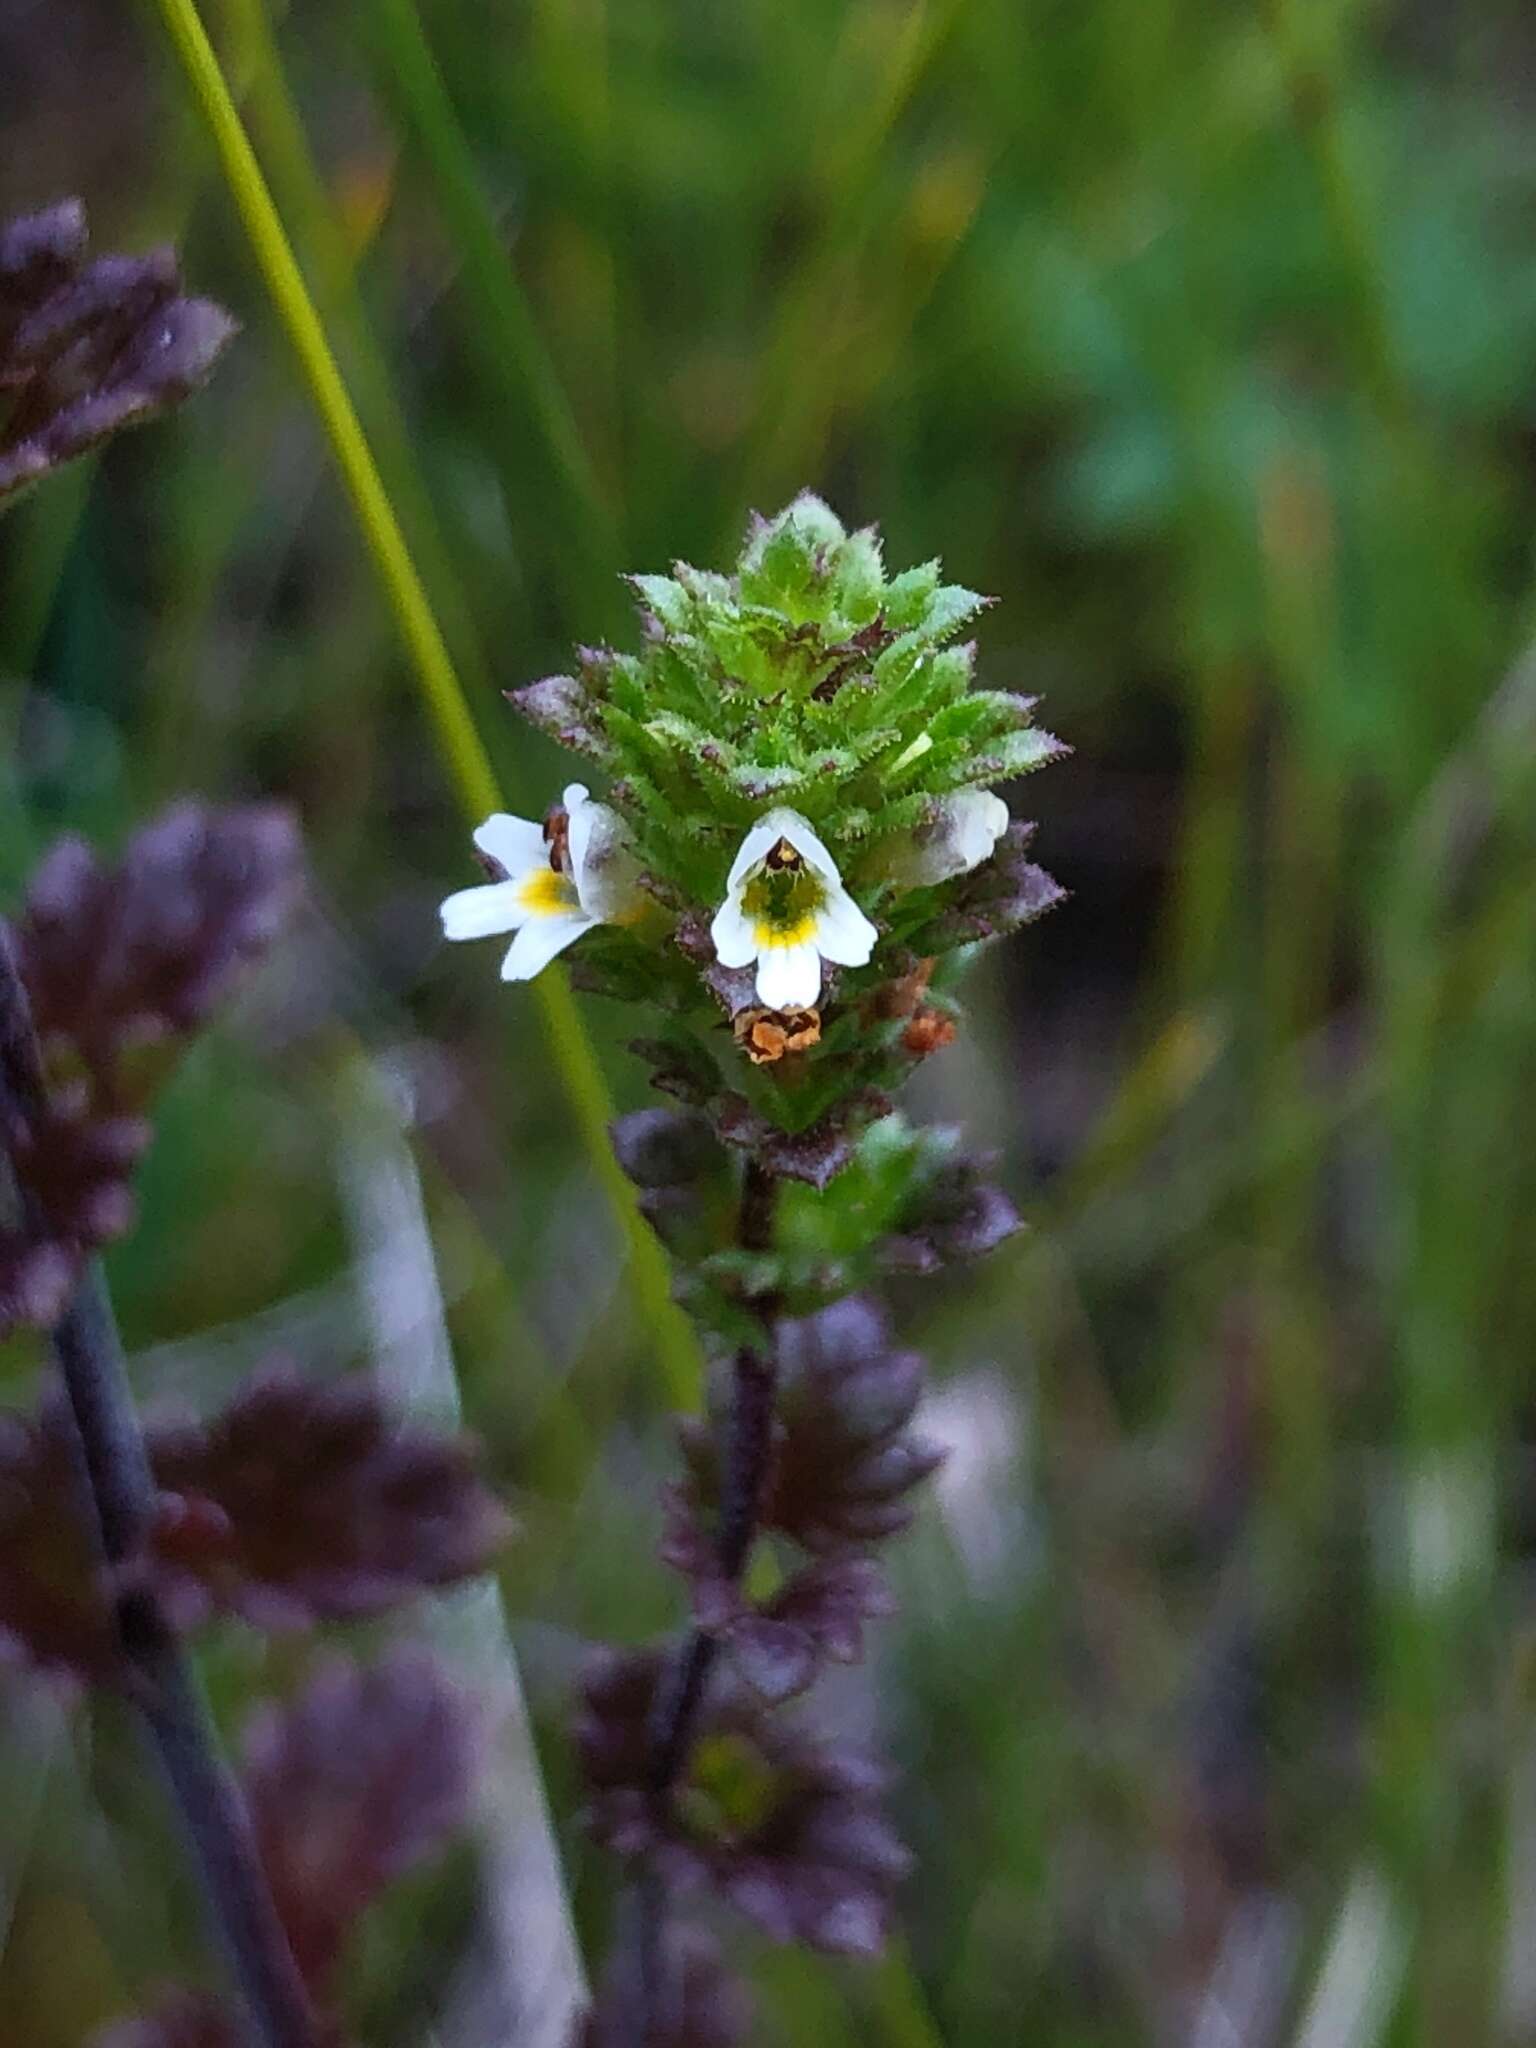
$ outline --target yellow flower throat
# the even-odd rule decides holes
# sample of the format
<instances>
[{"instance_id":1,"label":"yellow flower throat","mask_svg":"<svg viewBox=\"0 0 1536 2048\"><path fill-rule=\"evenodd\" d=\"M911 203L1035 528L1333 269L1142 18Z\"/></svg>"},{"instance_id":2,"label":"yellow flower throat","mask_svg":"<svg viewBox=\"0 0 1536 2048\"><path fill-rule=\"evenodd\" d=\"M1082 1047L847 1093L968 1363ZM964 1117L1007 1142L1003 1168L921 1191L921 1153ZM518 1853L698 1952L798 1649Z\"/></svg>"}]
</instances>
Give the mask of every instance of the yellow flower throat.
<instances>
[{"instance_id":1,"label":"yellow flower throat","mask_svg":"<svg viewBox=\"0 0 1536 2048\"><path fill-rule=\"evenodd\" d=\"M551 867L542 865L530 872L520 885L519 900L524 911L535 917L561 915L579 909L579 901L573 880Z\"/></svg>"},{"instance_id":2,"label":"yellow flower throat","mask_svg":"<svg viewBox=\"0 0 1536 2048\"><path fill-rule=\"evenodd\" d=\"M759 951L795 947L813 940L827 895L822 881L790 850L786 859L784 841L745 886L742 899L744 913L751 923L753 939Z\"/></svg>"}]
</instances>

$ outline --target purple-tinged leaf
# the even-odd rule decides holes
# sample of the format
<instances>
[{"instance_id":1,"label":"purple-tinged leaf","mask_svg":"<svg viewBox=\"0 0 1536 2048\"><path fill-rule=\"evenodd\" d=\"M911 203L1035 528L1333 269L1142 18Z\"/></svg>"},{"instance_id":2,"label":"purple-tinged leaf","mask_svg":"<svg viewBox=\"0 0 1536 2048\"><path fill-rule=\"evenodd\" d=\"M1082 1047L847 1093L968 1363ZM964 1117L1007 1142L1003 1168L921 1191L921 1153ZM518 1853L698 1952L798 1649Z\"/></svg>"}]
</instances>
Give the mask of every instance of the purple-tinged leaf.
<instances>
[{"instance_id":1,"label":"purple-tinged leaf","mask_svg":"<svg viewBox=\"0 0 1536 2048\"><path fill-rule=\"evenodd\" d=\"M270 806L225 810L183 802L139 833L116 868L106 866L77 838L61 840L38 868L15 931L14 952L45 1064L42 1099L35 1104L10 1088L0 1140L30 1213L0 1225L0 1336L20 1320L46 1325L58 1318L88 1252L126 1232L133 1218L132 1173L151 1136L141 1114L181 1045L229 988L240 968L271 943L296 893L300 874L298 833L286 813Z\"/></svg>"},{"instance_id":2,"label":"purple-tinged leaf","mask_svg":"<svg viewBox=\"0 0 1536 2048\"><path fill-rule=\"evenodd\" d=\"M459 1689L425 1656L401 1650L366 1670L339 1657L323 1666L296 1700L263 1711L248 1729L243 1778L264 1869L304 1978L313 1995L323 2000L356 1920L391 1883L441 1851L469 1820L476 1761L470 1716Z\"/></svg>"},{"instance_id":3,"label":"purple-tinged leaf","mask_svg":"<svg viewBox=\"0 0 1536 2048\"><path fill-rule=\"evenodd\" d=\"M883 1313L866 1297L852 1297L810 1316L778 1324L780 1388L769 1474L761 1508L762 1525L790 1536L814 1556L833 1557L879 1542L907 1525L914 1511L909 1496L942 1460L942 1449L908 1428L922 1388L923 1366L918 1354L891 1348ZM691 1576L698 1575L686 1530L689 1517L704 1531L715 1513L730 1397L729 1374L718 1370L709 1379L707 1420L686 1419L678 1435L690 1473L685 1488L673 1497L665 1557Z\"/></svg>"},{"instance_id":4,"label":"purple-tinged leaf","mask_svg":"<svg viewBox=\"0 0 1536 2048\"><path fill-rule=\"evenodd\" d=\"M915 1180L894 1226L879 1248L880 1261L890 1270L928 1274L946 1265L980 1258L1025 1227L1011 1199L987 1178L992 1158L967 1154L960 1149L958 1132L938 1130L929 1133L928 1162Z\"/></svg>"},{"instance_id":5,"label":"purple-tinged leaf","mask_svg":"<svg viewBox=\"0 0 1536 2048\"><path fill-rule=\"evenodd\" d=\"M998 937L1021 928L1067 900L1067 892L1047 872L1025 858L1036 828L1032 823L1018 821L1009 826L991 858L944 889L944 906L930 921L908 936L908 943L918 955L934 955L958 946Z\"/></svg>"},{"instance_id":6,"label":"purple-tinged leaf","mask_svg":"<svg viewBox=\"0 0 1536 2048\"><path fill-rule=\"evenodd\" d=\"M684 1781L675 1797L659 1801L647 1787L655 1700L668 1672L658 1652L603 1652L593 1659L586 1680L575 1737L589 1789L587 1822L595 1837L626 1857L644 1856L673 1888L713 1890L776 1940L794 1940L831 1953L873 1956L883 1946L893 1894L911 1860L879 1808L885 1775L860 1751L819 1741L765 1708L743 1687L718 1687L708 1700Z\"/></svg>"},{"instance_id":7,"label":"purple-tinged leaf","mask_svg":"<svg viewBox=\"0 0 1536 2048\"><path fill-rule=\"evenodd\" d=\"M482 1569L507 1530L506 1516L479 1479L468 1442L393 1420L374 1389L360 1377L316 1387L274 1370L254 1380L225 1413L204 1425L150 1429L146 1445L162 1501L146 1554L122 1568L128 1580L152 1585L174 1623L186 1628L222 1611L268 1628L367 1616ZM109 1604L79 1516L68 1426L61 1411L48 1405L37 1418L0 1412L0 1650L46 1672L98 1685L113 1682L118 1663Z\"/></svg>"},{"instance_id":8,"label":"purple-tinged leaf","mask_svg":"<svg viewBox=\"0 0 1536 2048\"><path fill-rule=\"evenodd\" d=\"M613 749L601 730L600 713L580 679L564 675L554 675L504 693L508 700L529 722L561 744L605 766L612 763Z\"/></svg>"},{"instance_id":9,"label":"purple-tinged leaf","mask_svg":"<svg viewBox=\"0 0 1536 2048\"><path fill-rule=\"evenodd\" d=\"M87 263L85 214L79 200L69 200L0 228L0 390L7 402L0 416L0 504L126 426L146 421L178 404L199 387L235 331L236 322L212 302L182 297L175 253L163 248L140 258L108 256Z\"/></svg>"},{"instance_id":10,"label":"purple-tinged leaf","mask_svg":"<svg viewBox=\"0 0 1536 2048\"><path fill-rule=\"evenodd\" d=\"M449 1585L483 1569L508 1532L507 1518L478 1475L470 1444L394 1418L369 1379L354 1375L321 1385L270 1369L240 1392L227 1410L206 1424L151 1431L148 1448L164 1504L155 1534L155 1570L172 1610L185 1626L221 1609L268 1628L377 1614L425 1588Z\"/></svg>"}]
</instances>

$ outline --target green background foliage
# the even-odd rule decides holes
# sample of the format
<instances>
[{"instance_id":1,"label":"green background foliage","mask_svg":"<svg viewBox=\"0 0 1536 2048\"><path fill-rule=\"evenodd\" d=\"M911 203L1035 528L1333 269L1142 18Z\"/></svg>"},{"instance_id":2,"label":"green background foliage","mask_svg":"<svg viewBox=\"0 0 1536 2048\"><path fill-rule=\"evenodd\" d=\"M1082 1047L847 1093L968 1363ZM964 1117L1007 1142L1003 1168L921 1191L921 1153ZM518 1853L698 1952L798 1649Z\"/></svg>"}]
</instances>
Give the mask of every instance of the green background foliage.
<instances>
[{"instance_id":1,"label":"green background foliage","mask_svg":"<svg viewBox=\"0 0 1536 2048\"><path fill-rule=\"evenodd\" d=\"M1530 544L1536 337L1530 27L1514 5L1369 7L1356 0L852 0L211 1L213 31L510 806L542 809L567 763L498 697L629 624L619 572L732 559L748 513L816 487L852 526L879 520L894 564L927 560L1004 602L981 622L980 682L1032 691L1076 757L1020 792L1071 904L987 959L963 1041L924 1069L913 1106L995 1143L1032 1232L945 1289L896 1295L902 1335L932 1349L950 1471L897 1563L905 1611L836 1704L895 1754L900 1822L920 1855L893 1960L865 1973L750 1948L766 2042L1108 2048L1110 2043L1510 2044L1536 2040L1536 1718L1530 1681L1536 1053L1536 697ZM628 1258L589 1141L602 1104L571 1092L567 1012L496 984L487 953L438 946L436 901L474 878L451 771L156 8L60 0L0 21L1 211L80 191L100 249L177 238L191 283L237 311L245 331L201 400L33 494L0 533L0 883L12 901L37 850L66 826L112 843L172 794L285 794L304 814L315 905L244 1011L177 1078L142 1185L143 1224L109 1266L146 1403L207 1404L273 1351L323 1374L385 1353L406 1384L443 1318L467 1409L520 1521L501 1576L578 1918L601 1941L611 1876L580 1840L562 1713L579 1646L673 1625L681 1592L652 1559L669 1406L689 1388L689 1347ZM128 1734L109 1710L65 1733L9 1708L0 1732L0 2042L72 2048L158 1976L197 1970L195 1924ZM356 1964L369 2040L424 2043L458 1915L441 1886L412 1891ZM229 1726L297 1653L227 1634L208 1663ZM582 1006L615 1104L645 1099L621 1010ZM0 1355L4 1398L26 1397L37 1362L20 1344Z\"/></svg>"}]
</instances>

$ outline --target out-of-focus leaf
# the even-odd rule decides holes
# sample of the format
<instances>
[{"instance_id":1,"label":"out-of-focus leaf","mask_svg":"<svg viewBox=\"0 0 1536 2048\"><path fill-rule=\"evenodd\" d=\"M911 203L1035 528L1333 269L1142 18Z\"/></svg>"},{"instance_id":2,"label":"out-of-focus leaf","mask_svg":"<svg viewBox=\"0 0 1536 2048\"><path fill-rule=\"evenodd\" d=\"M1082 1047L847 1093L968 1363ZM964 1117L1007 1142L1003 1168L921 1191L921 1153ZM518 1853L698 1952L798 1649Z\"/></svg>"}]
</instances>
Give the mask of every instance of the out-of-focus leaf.
<instances>
[{"instance_id":1,"label":"out-of-focus leaf","mask_svg":"<svg viewBox=\"0 0 1536 2048\"><path fill-rule=\"evenodd\" d=\"M575 1735L589 1789L587 1821L595 1837L626 1857L645 1856L667 1884L682 1891L706 1884L777 1941L795 1940L829 1953L872 1956L883 1947L893 1893L911 1862L880 1809L885 1775L857 1749L818 1741L740 1688L716 1687L676 1797L658 1801L647 1784L655 1703L667 1669L658 1652L604 1652L592 1659Z\"/></svg>"},{"instance_id":2,"label":"out-of-focus leaf","mask_svg":"<svg viewBox=\"0 0 1536 2048\"><path fill-rule=\"evenodd\" d=\"M187 398L205 379L236 328L230 316L210 301L182 296L175 252L163 248L140 258L111 255L88 262L85 211L79 200L69 200L0 227L0 457L0 505L65 462L86 452L121 428L153 418Z\"/></svg>"},{"instance_id":3,"label":"out-of-focus leaf","mask_svg":"<svg viewBox=\"0 0 1536 2048\"><path fill-rule=\"evenodd\" d=\"M325 1387L274 1370L258 1377L210 1423L149 1430L146 1444L162 1501L146 1554L124 1568L153 1584L177 1625L189 1627L223 1611L268 1629L361 1617L479 1572L507 1531L507 1518L478 1476L470 1443L394 1419L369 1381L355 1376ZM111 1683L117 1668L110 1612L79 1515L68 1431L62 1412L48 1405L37 1418L0 1413L0 1645L36 1668L90 1683Z\"/></svg>"},{"instance_id":4,"label":"out-of-focus leaf","mask_svg":"<svg viewBox=\"0 0 1536 2048\"><path fill-rule=\"evenodd\" d=\"M248 1385L213 1422L150 1434L151 1463L164 1497L155 1535L155 1572L184 1626L222 1609L267 1628L373 1614L427 1587L445 1586L481 1571L507 1533L507 1517L477 1475L471 1444L397 1420L369 1380L359 1375L317 1385L284 1371L269 1371Z\"/></svg>"},{"instance_id":5,"label":"out-of-focus leaf","mask_svg":"<svg viewBox=\"0 0 1536 2048\"><path fill-rule=\"evenodd\" d=\"M141 1114L180 1047L229 988L238 971L270 943L296 896L301 849L292 817L277 807L219 809L190 801L175 805L135 837L119 865L107 866L78 838L59 841L37 870L15 931L15 958L44 1060L40 1086L16 1084L31 1050L18 1042L4 1050L10 1075L0 1136L28 1211L0 1214L0 1334L16 1322L51 1323L61 1313L86 1254L129 1228L133 1213L131 1175L152 1134Z\"/></svg>"},{"instance_id":6,"label":"out-of-focus leaf","mask_svg":"<svg viewBox=\"0 0 1536 2048\"><path fill-rule=\"evenodd\" d=\"M639 1975L640 1961L636 1945L620 1942L614 1946L596 2004L581 2023L571 2048L736 2048L746 2040L751 2022L750 2006L741 1984L725 1970L717 1945L701 1928L673 1919L664 1930L659 1961L660 2004L642 2041L636 2035L636 2017L644 1994Z\"/></svg>"},{"instance_id":7,"label":"out-of-focus leaf","mask_svg":"<svg viewBox=\"0 0 1536 2048\"><path fill-rule=\"evenodd\" d=\"M110 2025L92 2038L91 2048L243 2048L242 2032L230 2010L208 1993L173 1991L148 2012Z\"/></svg>"},{"instance_id":8,"label":"out-of-focus leaf","mask_svg":"<svg viewBox=\"0 0 1536 2048\"><path fill-rule=\"evenodd\" d=\"M469 1819L476 1759L471 1716L460 1691L429 1658L401 1650L369 1669L340 1658L326 1662L294 1701L262 1711L247 1731L243 1777L263 1866L310 1992L323 1999L355 1921L390 1883L439 1852Z\"/></svg>"},{"instance_id":9,"label":"out-of-focus leaf","mask_svg":"<svg viewBox=\"0 0 1536 2048\"><path fill-rule=\"evenodd\" d=\"M51 1408L35 1419L11 1413L0 1414L0 1649L50 1675L99 1682L109 1679L115 1664L115 1639L80 1517L74 1511L76 1480L64 1416Z\"/></svg>"}]
</instances>

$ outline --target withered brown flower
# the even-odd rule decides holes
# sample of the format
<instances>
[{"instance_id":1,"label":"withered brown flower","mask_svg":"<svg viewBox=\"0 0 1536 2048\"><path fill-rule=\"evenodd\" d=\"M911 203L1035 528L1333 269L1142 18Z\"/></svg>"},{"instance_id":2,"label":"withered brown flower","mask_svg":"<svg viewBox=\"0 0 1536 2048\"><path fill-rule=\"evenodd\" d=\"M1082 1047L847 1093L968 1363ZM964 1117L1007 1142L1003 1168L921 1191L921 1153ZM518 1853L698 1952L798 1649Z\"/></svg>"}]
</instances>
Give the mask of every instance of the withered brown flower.
<instances>
[{"instance_id":1,"label":"withered brown flower","mask_svg":"<svg viewBox=\"0 0 1536 2048\"><path fill-rule=\"evenodd\" d=\"M923 1005L914 1011L902 1034L902 1044L914 1057L923 1058L951 1044L957 1036L957 1026L954 1017L935 1006Z\"/></svg>"},{"instance_id":2,"label":"withered brown flower","mask_svg":"<svg viewBox=\"0 0 1536 2048\"><path fill-rule=\"evenodd\" d=\"M755 1006L739 1011L732 1020L736 1041L753 1063L759 1065L776 1063L787 1055L809 1049L821 1040L821 1016L816 1008L773 1010Z\"/></svg>"}]
</instances>

